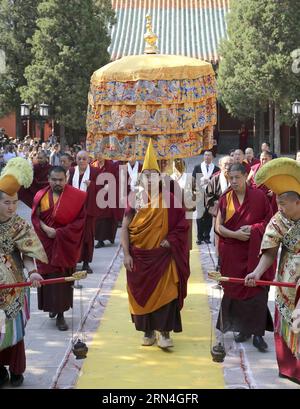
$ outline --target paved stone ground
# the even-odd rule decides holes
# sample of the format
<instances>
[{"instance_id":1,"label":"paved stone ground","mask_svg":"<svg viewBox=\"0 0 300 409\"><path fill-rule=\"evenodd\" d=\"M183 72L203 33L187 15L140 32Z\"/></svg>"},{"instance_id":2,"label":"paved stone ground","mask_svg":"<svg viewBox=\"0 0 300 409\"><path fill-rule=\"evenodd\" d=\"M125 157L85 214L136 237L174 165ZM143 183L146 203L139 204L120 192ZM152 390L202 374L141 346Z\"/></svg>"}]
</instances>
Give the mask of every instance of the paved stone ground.
<instances>
[{"instance_id":1,"label":"paved stone ground","mask_svg":"<svg viewBox=\"0 0 300 409\"><path fill-rule=\"evenodd\" d=\"M218 341L224 343L226 352L225 362L221 364L223 367L226 386L230 389L300 389L299 386L285 379L279 378L275 350L273 333L267 331L264 338L268 345L268 352L262 353L257 350L252 344L252 339L244 343L235 343L233 337L233 333L226 333L224 336L216 329L216 337ZM200 256L204 274L207 284L207 288L214 329L217 319L222 295L222 291L216 288L216 282L209 279L207 273L215 269L216 263L216 259L213 246L204 244L200 246ZM272 316L274 316L274 287L271 287L269 295L269 306Z\"/></svg>"},{"instance_id":2,"label":"paved stone ground","mask_svg":"<svg viewBox=\"0 0 300 409\"><path fill-rule=\"evenodd\" d=\"M55 325L55 320L49 319L47 313L42 312L37 309L37 303L36 290L33 288L31 298L31 318L27 327L25 339L26 346L27 366L24 383L22 389L71 388L75 383L83 361L76 360L71 352L72 344L72 333L71 329L72 317L72 311L66 312L66 318L70 327L69 331L63 332L58 331ZM269 351L263 354L257 351L250 341L243 344L236 344L233 340L233 333L227 333L224 338L227 355L223 364L225 380L227 387L233 389L240 388L295 389L300 387L286 380L278 378L278 373L272 333L267 333L265 338L269 346ZM80 311L82 298L83 322L85 330L84 337L88 344L92 338L94 331L101 322L101 318L111 290L119 273L122 261L122 254L119 247L119 231L115 243L100 249L95 249L94 258L92 265L94 272L83 281L82 297L80 297L80 290L74 289L74 297L73 326L75 335L81 327ZM207 278L207 272L214 269L215 257L212 245L201 245L199 254L207 281L207 288L214 325L217 317L221 295L218 290L214 289L215 283ZM30 210L20 202L18 213L26 219L30 221ZM269 303L272 314L274 309L274 292L270 291ZM188 170L192 169L199 158L194 158L188 161ZM79 331L79 336L81 339L83 334Z\"/></svg>"},{"instance_id":3,"label":"paved stone ground","mask_svg":"<svg viewBox=\"0 0 300 409\"><path fill-rule=\"evenodd\" d=\"M49 319L48 314L38 310L36 289L31 289L31 317L27 326L25 338L27 366L23 388L35 389L62 388L72 386L77 376L81 361L77 361L69 351L72 346L72 310L68 311L65 315L70 330L62 332L58 330L55 324L56 319ZM81 307L83 311L83 320L87 329L83 335L89 341L91 334L98 326L111 290L120 270L121 264L119 241L119 232L115 244L99 249L95 249L93 262L91 266L94 270L94 274L89 274L85 280L79 281L83 286L82 290L74 288L74 304L73 317L74 339L81 326ZM19 201L18 214L30 222L30 209ZM82 334L79 330L79 338L83 339ZM82 291L82 298L79 292ZM67 360L70 366L66 365Z\"/></svg>"}]
</instances>

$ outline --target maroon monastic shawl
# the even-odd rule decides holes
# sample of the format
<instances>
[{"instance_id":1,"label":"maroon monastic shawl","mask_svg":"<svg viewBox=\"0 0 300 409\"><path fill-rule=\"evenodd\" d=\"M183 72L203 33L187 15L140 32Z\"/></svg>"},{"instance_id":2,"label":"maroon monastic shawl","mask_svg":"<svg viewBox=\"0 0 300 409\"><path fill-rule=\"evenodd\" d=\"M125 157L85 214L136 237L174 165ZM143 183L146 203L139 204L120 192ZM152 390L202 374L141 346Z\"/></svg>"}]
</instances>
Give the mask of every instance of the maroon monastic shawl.
<instances>
[{"instance_id":1,"label":"maroon monastic shawl","mask_svg":"<svg viewBox=\"0 0 300 409\"><path fill-rule=\"evenodd\" d=\"M60 200L54 205L52 192L48 186L38 192L35 196L33 203L32 214L32 223L37 234L42 243L48 257L48 265L37 261L38 270L40 274L58 273L59 272L63 273L66 268L71 268L75 267L80 257L83 233L86 215L84 205L82 207L79 211L75 219L70 223L64 226L57 222L53 216L57 206L64 206L66 213L71 203ZM47 225L56 229L56 235L55 239L49 238L41 228L40 225L40 219ZM39 212L39 208L40 202L43 197L49 190L49 197L50 207L47 211ZM74 200L76 200L76 189L74 189Z\"/></svg>"},{"instance_id":2,"label":"maroon monastic shawl","mask_svg":"<svg viewBox=\"0 0 300 409\"><path fill-rule=\"evenodd\" d=\"M168 210L168 234L166 238L169 242L172 248L165 248L161 247L149 250L130 246L130 253L133 258L134 266L132 272L127 271L127 279L128 285L133 296L140 306L145 306L149 298L155 289L170 263L172 258L175 260L179 282L178 290L179 308L183 308L184 299L187 294L187 281L190 274L189 262L188 239L188 233L189 225L185 217L185 210L181 208L175 208L174 204L175 200L174 196L170 193L170 207Z\"/></svg>"},{"instance_id":3,"label":"maroon monastic shawl","mask_svg":"<svg viewBox=\"0 0 300 409\"><path fill-rule=\"evenodd\" d=\"M237 231L241 227L245 225L251 225L251 235L249 240L245 242L236 239L220 237L219 246L219 251L221 262L221 276L231 277L244 278L246 275L254 270L259 263L260 246L265 229L272 216L271 207L264 193L260 190L251 188L247 186L243 204L240 206L235 193L233 191L233 197L236 213L223 226L230 230ZM231 298L240 299L246 299L254 296L262 289L258 286L253 288L231 283L225 283L223 284L225 294ZM226 193L232 190L231 188L220 197L219 206L223 220L225 220L227 202ZM262 279L269 280L273 280L275 275L274 266L267 270Z\"/></svg>"}]
</instances>

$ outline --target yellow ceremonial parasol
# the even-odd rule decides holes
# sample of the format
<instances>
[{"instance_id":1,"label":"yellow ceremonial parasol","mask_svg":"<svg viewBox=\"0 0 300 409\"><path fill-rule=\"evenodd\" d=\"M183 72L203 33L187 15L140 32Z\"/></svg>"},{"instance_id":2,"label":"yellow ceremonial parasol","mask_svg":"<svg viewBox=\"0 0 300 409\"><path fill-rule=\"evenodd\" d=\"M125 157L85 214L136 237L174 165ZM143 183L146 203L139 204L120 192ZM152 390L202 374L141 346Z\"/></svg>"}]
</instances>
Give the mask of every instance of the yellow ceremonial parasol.
<instances>
[{"instance_id":1,"label":"yellow ceremonial parasol","mask_svg":"<svg viewBox=\"0 0 300 409\"><path fill-rule=\"evenodd\" d=\"M214 71L210 63L193 58L182 56L157 54L156 41L157 37L152 31L151 18L147 15L147 32L145 36L146 46L144 55L127 56L108 64L93 73L88 99L87 128L87 149L91 152L101 152L106 159L125 160L140 160L144 158L150 136L159 159L171 159L189 157L200 154L203 149L210 149L212 145L213 126L216 122L216 87Z\"/></svg>"}]
</instances>

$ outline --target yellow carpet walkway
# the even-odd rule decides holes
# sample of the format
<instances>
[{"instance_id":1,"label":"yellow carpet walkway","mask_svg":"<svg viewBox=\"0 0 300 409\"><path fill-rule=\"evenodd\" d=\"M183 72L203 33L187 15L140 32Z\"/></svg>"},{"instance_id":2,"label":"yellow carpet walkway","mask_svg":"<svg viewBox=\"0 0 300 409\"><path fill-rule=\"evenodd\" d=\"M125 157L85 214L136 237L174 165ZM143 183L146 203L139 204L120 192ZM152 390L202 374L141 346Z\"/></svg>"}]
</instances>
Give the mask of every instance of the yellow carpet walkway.
<instances>
[{"instance_id":1,"label":"yellow carpet walkway","mask_svg":"<svg viewBox=\"0 0 300 409\"><path fill-rule=\"evenodd\" d=\"M172 334L175 346L169 351L163 351L155 345L148 347L144 347L140 345L142 333L135 330L130 318L126 289L126 275L123 267L121 271L107 306L100 325L89 349L88 355L77 383L77 388L117 389L158 389L162 388L207 389L224 388L224 381L222 365L213 362L210 353L210 329L211 321L205 284L203 278L198 249L192 249L191 254L191 276L189 280L188 293L182 313L183 333Z\"/></svg>"}]
</instances>

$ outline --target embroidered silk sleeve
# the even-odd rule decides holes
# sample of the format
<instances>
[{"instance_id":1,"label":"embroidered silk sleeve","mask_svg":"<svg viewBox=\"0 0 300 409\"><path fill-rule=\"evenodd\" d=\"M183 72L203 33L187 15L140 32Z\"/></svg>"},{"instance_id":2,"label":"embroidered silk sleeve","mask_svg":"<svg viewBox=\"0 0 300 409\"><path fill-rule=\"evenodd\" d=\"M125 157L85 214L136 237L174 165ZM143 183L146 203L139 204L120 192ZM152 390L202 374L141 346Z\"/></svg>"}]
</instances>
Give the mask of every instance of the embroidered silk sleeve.
<instances>
[{"instance_id":1,"label":"embroidered silk sleeve","mask_svg":"<svg viewBox=\"0 0 300 409\"><path fill-rule=\"evenodd\" d=\"M283 218L280 213L276 213L275 215L270 221L266 228L266 230L264 234L261 246L261 251L279 246L282 241L284 235L287 230L286 222Z\"/></svg>"},{"instance_id":2,"label":"embroidered silk sleeve","mask_svg":"<svg viewBox=\"0 0 300 409\"><path fill-rule=\"evenodd\" d=\"M20 217L16 216L14 223L12 227L13 229L14 241L15 245L21 253L28 256L39 260L45 263L49 262L48 261L47 256L43 247L43 246L38 237L30 225L24 220Z\"/></svg>"}]
</instances>

